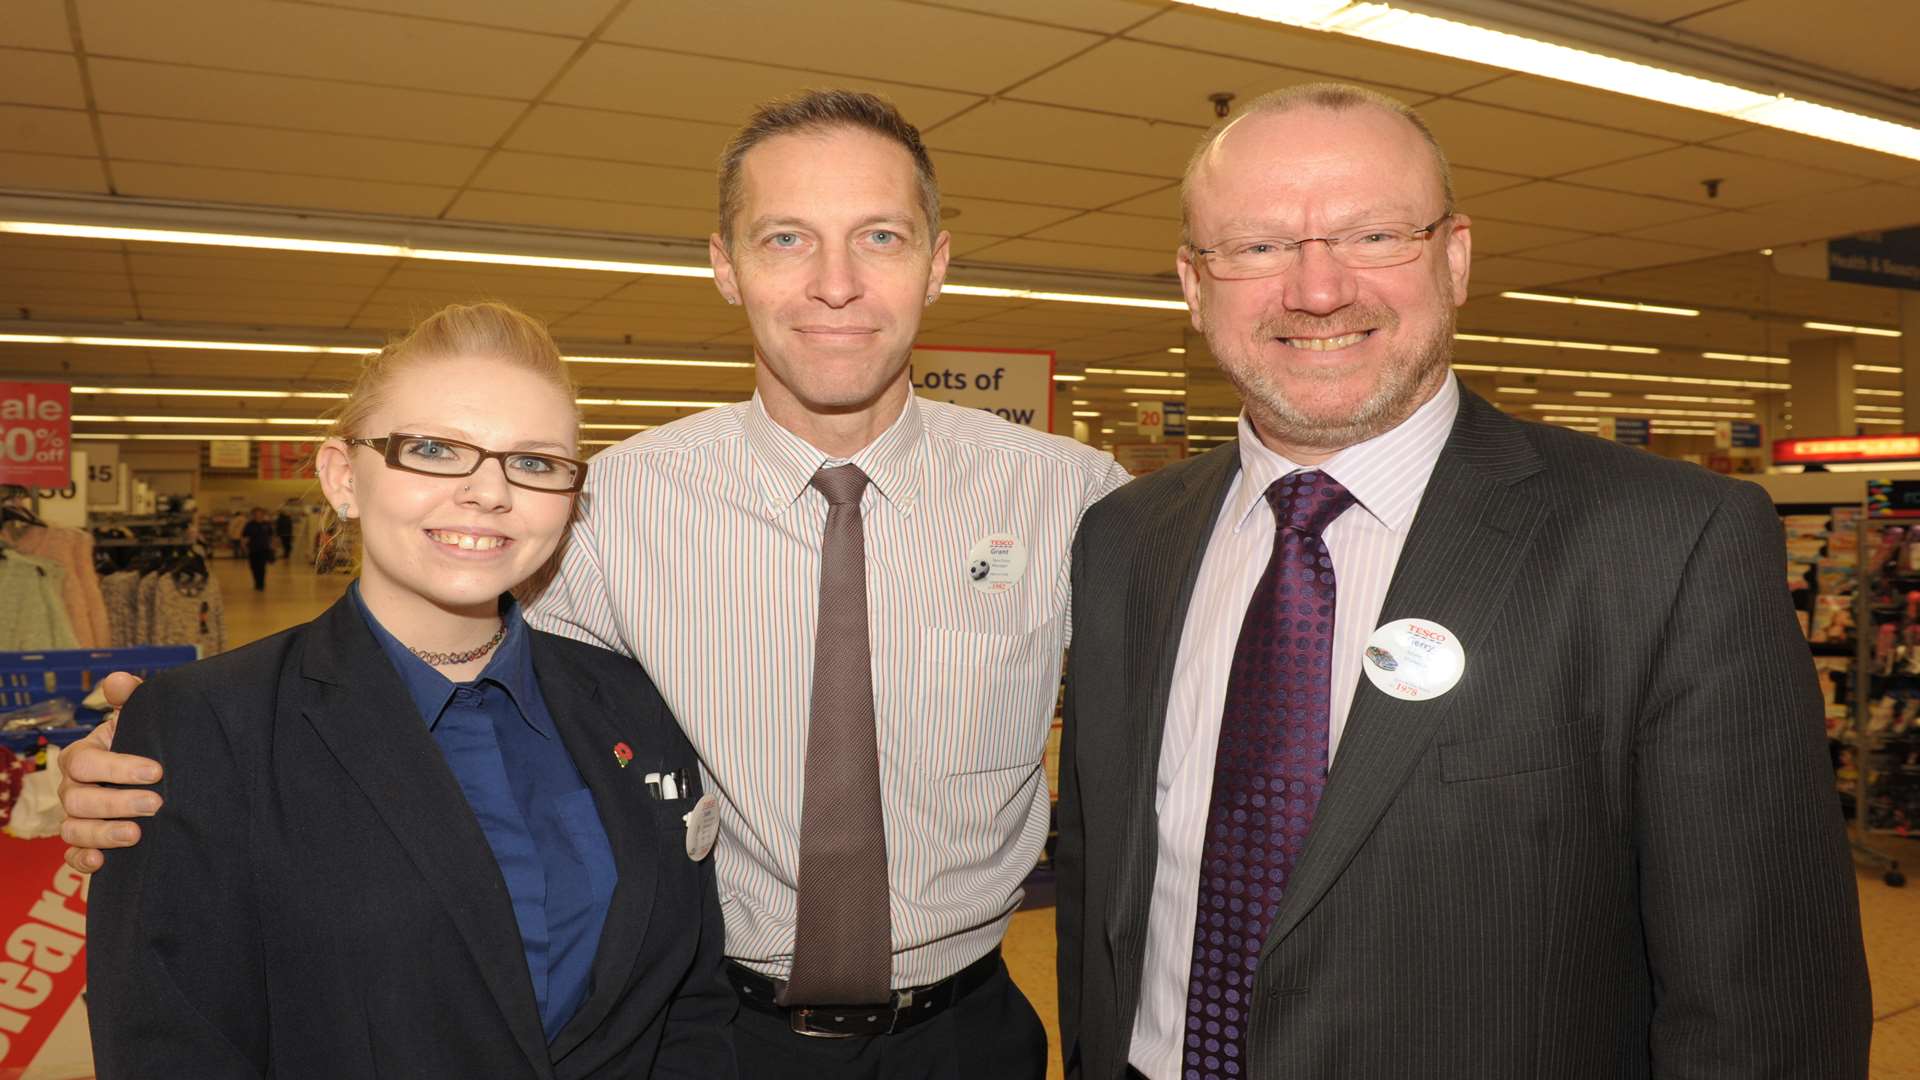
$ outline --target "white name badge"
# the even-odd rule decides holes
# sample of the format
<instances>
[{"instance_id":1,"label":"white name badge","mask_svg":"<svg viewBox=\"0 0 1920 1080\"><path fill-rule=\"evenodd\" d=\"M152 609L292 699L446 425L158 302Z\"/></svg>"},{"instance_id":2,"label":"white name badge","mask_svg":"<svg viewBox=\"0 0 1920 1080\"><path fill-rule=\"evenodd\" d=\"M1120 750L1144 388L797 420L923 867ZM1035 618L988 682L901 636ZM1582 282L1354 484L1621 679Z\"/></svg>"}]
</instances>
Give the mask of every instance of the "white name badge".
<instances>
[{"instance_id":1,"label":"white name badge","mask_svg":"<svg viewBox=\"0 0 1920 1080\"><path fill-rule=\"evenodd\" d=\"M1026 569L1028 553L1026 545L1012 534L996 533L978 540L967 553L966 571L969 582L978 591L989 593L1004 592L1014 587L1022 578Z\"/></svg>"},{"instance_id":2,"label":"white name badge","mask_svg":"<svg viewBox=\"0 0 1920 1080\"><path fill-rule=\"evenodd\" d=\"M1374 686L1390 696L1404 700L1425 700L1443 695L1457 684L1464 673L1465 653L1457 637L1443 626L1428 620L1407 618L1380 626L1367 640L1362 667Z\"/></svg>"},{"instance_id":3,"label":"white name badge","mask_svg":"<svg viewBox=\"0 0 1920 1080\"><path fill-rule=\"evenodd\" d=\"M711 793L706 793L700 798L692 809L682 816L687 828L685 847L689 858L697 862L706 858L714 846L719 826L716 797Z\"/></svg>"}]
</instances>

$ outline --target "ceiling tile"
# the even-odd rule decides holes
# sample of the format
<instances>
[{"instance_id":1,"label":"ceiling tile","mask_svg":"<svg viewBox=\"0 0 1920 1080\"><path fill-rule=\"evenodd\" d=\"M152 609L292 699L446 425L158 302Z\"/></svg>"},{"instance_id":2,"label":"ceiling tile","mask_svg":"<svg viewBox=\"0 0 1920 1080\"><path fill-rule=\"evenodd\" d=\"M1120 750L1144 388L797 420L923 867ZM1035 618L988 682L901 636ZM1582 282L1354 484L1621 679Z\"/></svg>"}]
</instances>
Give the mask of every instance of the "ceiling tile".
<instances>
[{"instance_id":1,"label":"ceiling tile","mask_svg":"<svg viewBox=\"0 0 1920 1080\"><path fill-rule=\"evenodd\" d=\"M72 44L64 0L7 0L5 18L0 20L0 45L64 51L72 51Z\"/></svg>"},{"instance_id":2,"label":"ceiling tile","mask_svg":"<svg viewBox=\"0 0 1920 1080\"><path fill-rule=\"evenodd\" d=\"M1091 209L1167 186L1167 179L934 149L932 154L943 197L1003 199L1017 193L1024 201L1084 209Z\"/></svg>"},{"instance_id":3,"label":"ceiling tile","mask_svg":"<svg viewBox=\"0 0 1920 1080\"><path fill-rule=\"evenodd\" d=\"M1471 280L1515 286L1525 286L1564 281L1592 275L1595 268L1590 264L1575 264L1538 260L1514 255L1473 260L1471 272Z\"/></svg>"},{"instance_id":4,"label":"ceiling tile","mask_svg":"<svg viewBox=\"0 0 1920 1080\"><path fill-rule=\"evenodd\" d=\"M1028 160L1144 173L1176 179L1205 129L1202 125L1180 125L1002 100L979 107L927 134L929 147L983 154L1000 154Z\"/></svg>"},{"instance_id":5,"label":"ceiling tile","mask_svg":"<svg viewBox=\"0 0 1920 1080\"><path fill-rule=\"evenodd\" d=\"M936 5L1013 17L1021 22L1037 22L1104 33L1117 32L1169 7L1167 0L1049 0L1045 5L1037 5L1028 0L935 0Z\"/></svg>"},{"instance_id":6,"label":"ceiling tile","mask_svg":"<svg viewBox=\"0 0 1920 1080\"><path fill-rule=\"evenodd\" d=\"M742 0L718 5L698 0L656 0L627 7L603 35L609 41L651 46L670 41L676 50L786 65L798 58L811 70L992 94L1099 41L1094 35L943 8L884 0L841 0L830 19L813 6L780 0ZM916 41L925 47L902 47Z\"/></svg>"},{"instance_id":7,"label":"ceiling tile","mask_svg":"<svg viewBox=\"0 0 1920 1080\"><path fill-rule=\"evenodd\" d=\"M0 105L0 147L39 153L92 157L98 153L86 113L79 111L22 106Z\"/></svg>"},{"instance_id":8,"label":"ceiling tile","mask_svg":"<svg viewBox=\"0 0 1920 1080\"><path fill-rule=\"evenodd\" d=\"M244 124L476 146L491 146L525 108L521 104L496 98L362 85L310 78L217 70L97 57L88 62L96 99L103 112Z\"/></svg>"},{"instance_id":9,"label":"ceiling tile","mask_svg":"<svg viewBox=\"0 0 1920 1080\"><path fill-rule=\"evenodd\" d=\"M1756 212L1728 211L1648 229L1629 230L1625 235L1638 238L1676 242L1724 250L1754 249L1789 242L1786 234L1798 231L1783 227L1781 222ZM1793 239L1807 239L1805 235Z\"/></svg>"},{"instance_id":10,"label":"ceiling tile","mask_svg":"<svg viewBox=\"0 0 1920 1080\"><path fill-rule=\"evenodd\" d=\"M90 272L124 272L125 264L120 244L96 241L84 247L72 247L26 242L41 239L8 235L0 245L0 267L43 267L48 269Z\"/></svg>"},{"instance_id":11,"label":"ceiling tile","mask_svg":"<svg viewBox=\"0 0 1920 1080\"><path fill-rule=\"evenodd\" d=\"M1512 222L1483 217L1474 217L1471 230L1473 251L1477 255L1496 255L1584 239L1587 234L1567 229Z\"/></svg>"},{"instance_id":12,"label":"ceiling tile","mask_svg":"<svg viewBox=\"0 0 1920 1080\"><path fill-rule=\"evenodd\" d=\"M1628 269L1694 261L1716 254L1714 249L1668 243L1654 240L1617 237L1592 237L1574 243L1538 248L1527 252L1527 257L1553 261L1565 261L1616 269Z\"/></svg>"},{"instance_id":13,"label":"ceiling tile","mask_svg":"<svg viewBox=\"0 0 1920 1080\"><path fill-rule=\"evenodd\" d=\"M1208 11L1177 7L1129 32L1126 36L1315 72L1314 78L1360 79L1432 93L1452 93L1496 76L1494 69L1386 46L1380 46L1323 32L1295 28Z\"/></svg>"},{"instance_id":14,"label":"ceiling tile","mask_svg":"<svg viewBox=\"0 0 1920 1080\"><path fill-rule=\"evenodd\" d=\"M100 162L97 158L0 152L0 187L40 190L85 192L105 194L107 190Z\"/></svg>"},{"instance_id":15,"label":"ceiling tile","mask_svg":"<svg viewBox=\"0 0 1920 1080\"><path fill-rule=\"evenodd\" d=\"M1920 68L1914 64L1913 44L1920 39L1920 5L1880 0L1831 0L1821 5L1817 15L1797 0L1747 0L1741 3L1711 7L1675 23L1681 28L1886 84L1912 93L1920 89Z\"/></svg>"},{"instance_id":16,"label":"ceiling tile","mask_svg":"<svg viewBox=\"0 0 1920 1080\"><path fill-rule=\"evenodd\" d=\"M1868 179L1898 180L1913 174L1916 163L1909 159L1857 148L1819 138L1768 128L1752 128L1742 133L1715 140L1708 145L1735 152L1788 161L1826 171L1841 172Z\"/></svg>"},{"instance_id":17,"label":"ceiling tile","mask_svg":"<svg viewBox=\"0 0 1920 1080\"><path fill-rule=\"evenodd\" d=\"M1009 90L1004 97L1208 127L1217 120L1209 96L1217 92L1233 93L1242 104L1272 89L1315 80L1313 73L1200 53L1175 47L1118 39L1102 44ZM1384 93L1394 93L1391 87L1373 86Z\"/></svg>"},{"instance_id":18,"label":"ceiling tile","mask_svg":"<svg viewBox=\"0 0 1920 1080\"><path fill-rule=\"evenodd\" d=\"M284 3L259 3L252 0L196 0L192 3L155 4L142 0L77 0L89 53L458 92L484 86L491 95L531 101L575 51L577 43L563 38L362 11Z\"/></svg>"},{"instance_id":19,"label":"ceiling tile","mask_svg":"<svg viewBox=\"0 0 1920 1080\"><path fill-rule=\"evenodd\" d=\"M981 198L947 198L942 196L942 225L950 229L957 229L970 234L977 233L1008 237L1019 236L1078 216L1079 211L1068 208Z\"/></svg>"},{"instance_id":20,"label":"ceiling tile","mask_svg":"<svg viewBox=\"0 0 1920 1080\"><path fill-rule=\"evenodd\" d=\"M1837 192L1795 197L1762 207L1758 212L1772 219L1818 228L1820 236L1830 238L1865 232L1908 227L1920 221L1920 188L1888 184L1870 184Z\"/></svg>"},{"instance_id":21,"label":"ceiling tile","mask_svg":"<svg viewBox=\"0 0 1920 1080\"><path fill-rule=\"evenodd\" d=\"M1748 125L1701 112L1564 82L1522 75L1510 75L1462 93L1462 98L1527 112L1581 121L1589 124L1682 141L1698 141L1734 133L1747 129Z\"/></svg>"},{"instance_id":22,"label":"ceiling tile","mask_svg":"<svg viewBox=\"0 0 1920 1080\"><path fill-rule=\"evenodd\" d=\"M1449 161L1456 200L1474 197L1486 193L1509 189L1528 183L1530 178L1524 176L1463 167Z\"/></svg>"},{"instance_id":23,"label":"ceiling tile","mask_svg":"<svg viewBox=\"0 0 1920 1080\"><path fill-rule=\"evenodd\" d=\"M487 191L468 191L461 195L445 215L450 220L496 222L663 237L704 240L715 228L714 211L671 207L646 206L577 197L559 197Z\"/></svg>"},{"instance_id":24,"label":"ceiling tile","mask_svg":"<svg viewBox=\"0 0 1920 1080\"><path fill-rule=\"evenodd\" d=\"M1103 209L1113 212L1179 221L1182 216L1179 184L1171 184L1161 189L1135 198L1117 202Z\"/></svg>"},{"instance_id":25,"label":"ceiling tile","mask_svg":"<svg viewBox=\"0 0 1920 1080\"><path fill-rule=\"evenodd\" d=\"M1537 182L1471 198L1464 207L1467 211L1508 220L1565 227L1573 226L1598 232L1625 231L1703 216L1714 211L1690 204L1556 182Z\"/></svg>"},{"instance_id":26,"label":"ceiling tile","mask_svg":"<svg viewBox=\"0 0 1920 1080\"><path fill-rule=\"evenodd\" d=\"M1433 101L1420 110L1451 160L1466 165L1545 179L1578 169L1640 156L1673 146L1669 141L1457 100Z\"/></svg>"},{"instance_id":27,"label":"ceiling tile","mask_svg":"<svg viewBox=\"0 0 1920 1080\"><path fill-rule=\"evenodd\" d=\"M1705 9L1725 5L1729 0L1584 0L1590 6L1632 17L1655 22L1667 22L1700 12Z\"/></svg>"},{"instance_id":28,"label":"ceiling tile","mask_svg":"<svg viewBox=\"0 0 1920 1080\"><path fill-rule=\"evenodd\" d=\"M530 276L507 267L462 269L426 263L410 263L399 268L383 282L370 304L387 303L387 298L413 292L441 292L479 294L505 290L567 302L568 310L576 309L580 304L601 299L620 287L624 275L586 272L549 272Z\"/></svg>"},{"instance_id":29,"label":"ceiling tile","mask_svg":"<svg viewBox=\"0 0 1920 1080\"><path fill-rule=\"evenodd\" d=\"M475 189L585 198L707 210L710 214L718 204L713 174L705 170L671 168L510 152L501 152L491 157L470 186Z\"/></svg>"},{"instance_id":30,"label":"ceiling tile","mask_svg":"<svg viewBox=\"0 0 1920 1080\"><path fill-rule=\"evenodd\" d=\"M712 170L733 133L731 126L556 105L536 105L505 144L507 148L521 151L614 159L623 161Z\"/></svg>"},{"instance_id":31,"label":"ceiling tile","mask_svg":"<svg viewBox=\"0 0 1920 1080\"><path fill-rule=\"evenodd\" d=\"M123 161L114 164L114 176L121 195L313 209L326 209L433 217L452 197L455 189L374 181L313 177Z\"/></svg>"},{"instance_id":32,"label":"ceiling tile","mask_svg":"<svg viewBox=\"0 0 1920 1080\"><path fill-rule=\"evenodd\" d=\"M1634 160L1569 174L1562 180L1692 202L1709 209L1745 209L1791 196L1843 189L1855 183L1850 178L1775 161L1701 147L1682 147ZM1709 178L1721 179L1717 197L1709 198L1702 182Z\"/></svg>"},{"instance_id":33,"label":"ceiling tile","mask_svg":"<svg viewBox=\"0 0 1920 1080\"><path fill-rule=\"evenodd\" d=\"M997 245L1012 238L988 233L973 233L950 230L950 258L960 264L970 260L974 253Z\"/></svg>"},{"instance_id":34,"label":"ceiling tile","mask_svg":"<svg viewBox=\"0 0 1920 1080\"><path fill-rule=\"evenodd\" d=\"M112 161L132 160L220 168L243 169L448 186L457 186L466 180L485 153L479 148L438 145L426 142L368 138L231 125L107 115L101 117L102 133Z\"/></svg>"},{"instance_id":35,"label":"ceiling tile","mask_svg":"<svg viewBox=\"0 0 1920 1080\"><path fill-rule=\"evenodd\" d=\"M376 10L499 27L579 37L587 36L617 4L617 0L542 0L538 3L528 3L523 0L361 0L342 2L334 1L329 6Z\"/></svg>"},{"instance_id":36,"label":"ceiling tile","mask_svg":"<svg viewBox=\"0 0 1920 1080\"><path fill-rule=\"evenodd\" d=\"M548 102L713 122L732 128L744 122L758 103L805 89L832 86L877 93L891 100L909 120L924 129L981 100L978 96L903 84L825 76L819 73L600 42L590 46L547 96Z\"/></svg>"},{"instance_id":37,"label":"ceiling tile","mask_svg":"<svg viewBox=\"0 0 1920 1080\"><path fill-rule=\"evenodd\" d=\"M1136 274L1163 274L1169 278L1173 276L1171 254L1122 248L1021 239L1016 238L970 254L970 261L993 264L1113 271Z\"/></svg>"},{"instance_id":38,"label":"ceiling tile","mask_svg":"<svg viewBox=\"0 0 1920 1080\"><path fill-rule=\"evenodd\" d=\"M1133 248L1160 253L1169 268L1180 241L1179 223L1163 219L1108 213L1091 213L1032 233L1034 239L1052 240Z\"/></svg>"},{"instance_id":39,"label":"ceiling tile","mask_svg":"<svg viewBox=\"0 0 1920 1080\"><path fill-rule=\"evenodd\" d=\"M364 257L241 251L229 249L197 248L168 244L130 244L125 259L137 278L177 278L216 282L243 280L267 280L335 286L350 286L364 290L382 281L391 271L397 260Z\"/></svg>"},{"instance_id":40,"label":"ceiling tile","mask_svg":"<svg viewBox=\"0 0 1920 1080\"><path fill-rule=\"evenodd\" d=\"M0 48L0 102L77 109L85 108L85 98L80 78L78 60L71 54Z\"/></svg>"}]
</instances>

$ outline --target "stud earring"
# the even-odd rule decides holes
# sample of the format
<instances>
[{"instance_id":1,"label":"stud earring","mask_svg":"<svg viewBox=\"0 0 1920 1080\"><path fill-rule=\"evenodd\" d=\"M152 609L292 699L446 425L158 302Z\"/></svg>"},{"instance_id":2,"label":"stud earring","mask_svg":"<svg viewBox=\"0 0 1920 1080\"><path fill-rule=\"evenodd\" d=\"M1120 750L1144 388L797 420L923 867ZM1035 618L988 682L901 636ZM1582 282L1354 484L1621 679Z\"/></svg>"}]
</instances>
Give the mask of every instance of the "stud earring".
<instances>
[{"instance_id":1,"label":"stud earring","mask_svg":"<svg viewBox=\"0 0 1920 1080\"><path fill-rule=\"evenodd\" d=\"M349 516L351 509L351 502L344 502L338 506L338 516L343 519Z\"/></svg>"}]
</instances>

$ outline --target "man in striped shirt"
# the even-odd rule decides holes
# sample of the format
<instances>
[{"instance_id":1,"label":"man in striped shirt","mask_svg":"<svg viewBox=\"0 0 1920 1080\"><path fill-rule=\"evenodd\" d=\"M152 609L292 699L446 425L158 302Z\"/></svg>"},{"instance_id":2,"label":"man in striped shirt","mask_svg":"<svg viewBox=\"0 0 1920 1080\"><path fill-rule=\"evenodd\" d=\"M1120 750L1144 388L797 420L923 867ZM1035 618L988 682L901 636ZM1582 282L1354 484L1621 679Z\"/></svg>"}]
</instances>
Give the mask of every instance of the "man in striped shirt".
<instances>
[{"instance_id":1,"label":"man in striped shirt","mask_svg":"<svg viewBox=\"0 0 1920 1080\"><path fill-rule=\"evenodd\" d=\"M732 979L743 1003L733 1031L743 1077L768 1078L1043 1078L1047 1043L1038 1018L1008 976L997 949L1048 832L1049 797L1042 767L1068 631L1069 551L1082 511L1129 479L1110 455L976 410L914 397L908 365L922 309L937 299L949 255L931 163L913 126L873 95L825 90L766 104L735 138L722 161L720 230L709 243L721 297L745 308L755 338L757 392L750 401L705 412L639 435L593 459L577 522L555 573L525 609L533 625L634 656L648 669L697 749L719 812L718 864ZM855 502L861 523L873 749L839 764L879 784L870 832L885 837L866 899L886 914L840 930L873 937L884 975L872 1000L788 1000L804 896L818 909L838 903L831 874L802 874L808 832L863 816L859 805L802 806L816 769L808 737L823 721L814 693L824 641L816 642L829 503L820 477L850 467L865 475ZM67 807L74 817L133 816L91 789L73 787ZM119 779L118 765L83 750L67 760L75 779ZM95 847L124 846L92 823L69 820L68 839ZM969 571L988 549L1000 560L985 580Z\"/></svg>"}]
</instances>

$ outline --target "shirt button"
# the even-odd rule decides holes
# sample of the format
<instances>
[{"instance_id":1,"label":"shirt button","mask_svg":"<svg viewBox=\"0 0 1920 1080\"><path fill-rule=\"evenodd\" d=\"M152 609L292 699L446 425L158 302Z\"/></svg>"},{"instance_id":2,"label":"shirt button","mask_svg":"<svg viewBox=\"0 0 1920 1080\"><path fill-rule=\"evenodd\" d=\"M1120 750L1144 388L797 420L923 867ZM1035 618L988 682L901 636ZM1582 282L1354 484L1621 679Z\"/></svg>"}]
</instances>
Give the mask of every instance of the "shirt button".
<instances>
[{"instance_id":1,"label":"shirt button","mask_svg":"<svg viewBox=\"0 0 1920 1080\"><path fill-rule=\"evenodd\" d=\"M454 703L464 707L472 707L480 704L480 694L474 689L467 687L460 687L455 689L454 698Z\"/></svg>"}]
</instances>

